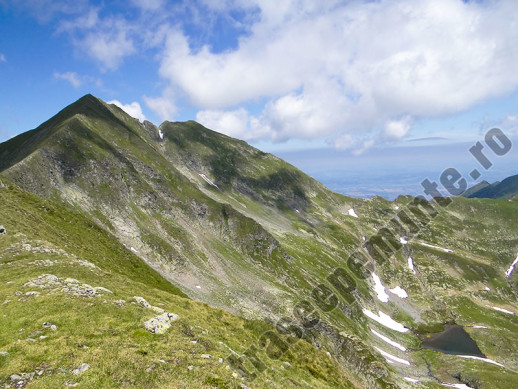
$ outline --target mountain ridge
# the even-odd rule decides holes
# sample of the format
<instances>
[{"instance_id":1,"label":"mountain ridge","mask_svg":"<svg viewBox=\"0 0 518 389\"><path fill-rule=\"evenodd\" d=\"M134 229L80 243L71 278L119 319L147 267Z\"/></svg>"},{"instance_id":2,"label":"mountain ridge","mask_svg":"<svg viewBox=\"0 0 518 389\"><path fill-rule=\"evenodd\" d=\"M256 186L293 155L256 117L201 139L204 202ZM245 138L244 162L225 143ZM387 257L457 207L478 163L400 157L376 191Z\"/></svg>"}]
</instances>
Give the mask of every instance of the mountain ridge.
<instances>
[{"instance_id":1,"label":"mountain ridge","mask_svg":"<svg viewBox=\"0 0 518 389\"><path fill-rule=\"evenodd\" d=\"M518 196L518 175L514 175L504 179L504 180L491 183L484 181L467 190L463 195L464 197L473 198L483 198L503 200L510 200Z\"/></svg>"},{"instance_id":2,"label":"mountain ridge","mask_svg":"<svg viewBox=\"0 0 518 389\"><path fill-rule=\"evenodd\" d=\"M285 335L280 323L292 323L295 328L311 321L315 292L331 290L330 276L338 269L356 285L346 297L338 290L336 310L316 311L320 319L304 331L303 342L329 352L356 387L407 387L403 377L411 375L425 382L440 381L489 384L497 377L506 384L516 379L518 363L514 357L518 344L507 332L517 326L514 316L488 309L491 305L518 311L516 275L504 276L518 249L516 205L488 200L454 198L448 207L439 207L432 221L409 236L400 235L399 249L392 256L373 264L374 275L359 277L346 260L359 249L370 253L364 242L373 241L414 199L403 195L393 202L380 198L354 199L337 194L281 159L193 122L165 122L158 127L149 122L140 123L120 109L88 95L39 127L43 135L30 142L38 133L24 134L0 145L0 156L6 155L0 176L60 207L71 208L104 231L192 299L260 323L269 323ZM474 372L469 362L420 349L420 342L427 334L443 329L448 322L464 325L485 355L507 365L504 371L487 365ZM405 334L393 333L364 312L382 312L412 330ZM406 351L391 349L389 354L412 364L411 372L402 364L386 363L386 355L379 352L389 346L373 331L405 346ZM495 327L483 337L471 327L477 322ZM241 357L261 346L260 342L240 348ZM382 290L408 291L408 298L378 291ZM257 375L263 372L253 363L247 369ZM347 301L354 300L358 307L353 310Z\"/></svg>"}]
</instances>

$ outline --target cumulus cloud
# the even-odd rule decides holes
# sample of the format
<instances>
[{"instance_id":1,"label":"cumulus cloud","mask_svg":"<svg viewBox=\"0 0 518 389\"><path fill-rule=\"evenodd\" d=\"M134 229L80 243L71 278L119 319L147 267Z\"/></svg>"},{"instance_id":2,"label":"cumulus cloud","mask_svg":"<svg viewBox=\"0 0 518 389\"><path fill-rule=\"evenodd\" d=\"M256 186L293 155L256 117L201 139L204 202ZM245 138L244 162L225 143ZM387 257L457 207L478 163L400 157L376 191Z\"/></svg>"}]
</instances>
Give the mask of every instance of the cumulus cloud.
<instances>
[{"instance_id":1,"label":"cumulus cloud","mask_svg":"<svg viewBox=\"0 0 518 389\"><path fill-rule=\"evenodd\" d=\"M173 120L174 117L178 110L175 104L174 98L166 94L163 96L157 97L153 97L143 96L144 100L147 106L154 112L163 120Z\"/></svg>"},{"instance_id":2,"label":"cumulus cloud","mask_svg":"<svg viewBox=\"0 0 518 389\"><path fill-rule=\"evenodd\" d=\"M402 139L409 131L411 127L411 118L407 116L399 120L395 120L387 122L384 130L384 134L387 139L396 141Z\"/></svg>"},{"instance_id":3,"label":"cumulus cloud","mask_svg":"<svg viewBox=\"0 0 518 389\"><path fill-rule=\"evenodd\" d=\"M124 111L129 115L141 121L141 122L145 120L146 120L146 118L142 111L142 109L139 103L137 102L133 102L129 104L122 104L120 101L116 100L115 100L108 101L108 104L112 104L115 105L120 108Z\"/></svg>"},{"instance_id":4,"label":"cumulus cloud","mask_svg":"<svg viewBox=\"0 0 518 389\"><path fill-rule=\"evenodd\" d=\"M54 74L54 78L64 80L68 82L75 88L79 87L81 85L81 81L79 75L75 72L67 72L63 73L55 72Z\"/></svg>"},{"instance_id":5,"label":"cumulus cloud","mask_svg":"<svg viewBox=\"0 0 518 389\"><path fill-rule=\"evenodd\" d=\"M187 94L193 104L202 108L197 119L216 124L225 133L239 133L235 126L242 126L243 137L250 139L260 134L275 141L297 138L308 139L327 136L343 144L345 133L358 139L360 148L369 147L378 141L392 141L403 138L416 120L461 112L485 100L512 92L518 86L518 73L514 71L518 56L514 46L518 39L518 15L513 1L465 2L454 0L426 0L419 3L410 0L369 2L331 2L319 3L301 0L278 2L273 6L267 1L258 0L254 3L260 10L260 16L250 29L250 34L242 36L236 49L215 53L208 45L196 50L189 46L189 38L177 30L172 30L168 35L161 62L160 73L174 87ZM239 107L242 103L266 100L261 115L251 116Z\"/></svg>"},{"instance_id":6,"label":"cumulus cloud","mask_svg":"<svg viewBox=\"0 0 518 389\"><path fill-rule=\"evenodd\" d=\"M136 52L133 34L135 30L134 26L128 21L121 16L111 16L103 18L99 17L99 9L94 8L72 20L66 20L61 22L57 30L58 33L67 33L71 35L75 45L100 64L103 70L114 70L119 67L124 59Z\"/></svg>"},{"instance_id":7,"label":"cumulus cloud","mask_svg":"<svg viewBox=\"0 0 518 389\"><path fill-rule=\"evenodd\" d=\"M253 135L248 131L249 121L249 117L248 112L243 108L232 111L208 110L198 112L195 120L207 127L218 131L233 137L250 139Z\"/></svg>"},{"instance_id":8,"label":"cumulus cloud","mask_svg":"<svg viewBox=\"0 0 518 389\"><path fill-rule=\"evenodd\" d=\"M412 126L421 120L459 113L493 98L505 96L518 88L518 73L514 70L518 61L518 17L515 0L489 0L471 1L451 0L349 1L331 0L320 2L309 0L201 0L168 5L162 0L130 0L126 13L109 12L100 5L77 12L65 7L63 12L71 12L68 21L60 21L57 33L68 34L77 48L98 63L103 71L116 70L128 57L139 53L152 54L159 62L159 74L165 83L157 96L144 96L145 104L163 119L172 119L183 105L198 109L197 119L210 128L248 140L266 139L277 142L293 139L325 138L337 147L361 151L380 143L398 141L412 133ZM224 29L239 34L238 42L214 44L216 36ZM53 3L48 0L27 0L30 4Z\"/></svg>"}]
</instances>

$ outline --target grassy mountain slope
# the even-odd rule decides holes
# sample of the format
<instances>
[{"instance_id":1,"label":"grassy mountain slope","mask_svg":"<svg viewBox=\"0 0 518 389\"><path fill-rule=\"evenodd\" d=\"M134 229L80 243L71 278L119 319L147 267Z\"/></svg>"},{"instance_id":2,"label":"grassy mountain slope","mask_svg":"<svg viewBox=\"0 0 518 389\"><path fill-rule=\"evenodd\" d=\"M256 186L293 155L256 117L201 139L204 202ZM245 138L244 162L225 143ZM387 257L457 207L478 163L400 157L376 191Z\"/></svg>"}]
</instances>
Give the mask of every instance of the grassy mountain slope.
<instances>
[{"instance_id":1,"label":"grassy mountain slope","mask_svg":"<svg viewBox=\"0 0 518 389\"><path fill-rule=\"evenodd\" d=\"M75 385L86 388L130 387L151 388L213 387L240 388L242 383L251 385L227 367L231 348L240 354L245 351L247 343L271 327L264 323L244 320L228 313L188 299L177 289L151 269L133 253L118 243L114 238L77 212L27 193L2 179L0 183L0 213L2 222L9 227L7 235L0 235L0 292L1 310L0 323L0 384L9 387L55 388ZM352 387L342 369L328 355L301 341L280 360L274 361L262 355L269 368L253 382L253 387L296 387L317 388ZM143 297L152 305L180 315L165 335L150 334L142 324L158 314L135 303L134 296ZM67 280L76 279L79 285L105 288L94 296L71 290ZM57 276L61 283L47 288L29 284L43 275ZM82 374L74 374L73 370L85 363L91 367ZM43 326L44 322L57 326L56 330Z\"/></svg>"},{"instance_id":2,"label":"grassy mountain slope","mask_svg":"<svg viewBox=\"0 0 518 389\"><path fill-rule=\"evenodd\" d=\"M470 189L463 194L464 197L473 198L483 198L498 199L502 200L511 199L518 195L518 174L507 178L500 182L496 182L492 184L485 182L479 184Z\"/></svg>"},{"instance_id":3,"label":"grassy mountain slope","mask_svg":"<svg viewBox=\"0 0 518 389\"><path fill-rule=\"evenodd\" d=\"M21 161L4 170L3 174L28 190L43 196L65 201L80 209L118 237L128 248L132 247L152 266L192 295L205 294L216 296L210 289L219 290L219 297L211 301L214 305L230 308L234 300L226 297L226 292L237 293L242 289L256 287L255 294L261 293L265 299L274 300L283 293L283 285L265 286L265 272L276 272L278 265L286 261L287 257L273 237L258 224L224 204L216 203L189 183L185 177L156 150L157 145L148 129L113 106L109 106L92 96L85 96L32 133L32 137L16 138L2 147L2 154L26 155ZM242 307L252 311L257 302L241 299ZM256 282L243 284L239 272L245 272ZM255 274L249 271L248 262L257 266ZM21 158L8 155L6 160L14 161ZM49 130L48 122L54 126Z\"/></svg>"},{"instance_id":4,"label":"grassy mountain slope","mask_svg":"<svg viewBox=\"0 0 518 389\"><path fill-rule=\"evenodd\" d=\"M90 96L85 96L39 128L0 145L0 155L4 160L1 174L29 191L48 198L54 203L73 208L85 218L91 219L190 297L244 316L276 323L282 316L299 325L307 321L311 312L301 312L294 309L302 299L315 305L314 288L320 285L333 288L328 278L339 267L357 284L347 295L340 296L338 308L319 312L320 321L304 331L304 338L332 354L358 387L403 387L410 385L402 377L415 377L426 387L437 387L439 382L469 384L473 387L491 387L497 378L503 389L518 380L518 343L511 334L517 329L516 316L493 310L492 305L518 313L516 275L506 278L505 273L518 253L517 210L515 203L457 198L447 207L437 209L438 215L411 235L392 221L414 199L402 196L395 202L374 198L367 200L353 199L332 192L299 170L270 154L264 153L242 142L211 131L194 122L161 124L158 128L148 122L140 123L117 108ZM445 323L463 324L487 357L504 364L506 368L422 349L419 344L429 333L441 330ZM367 250L366 244L378 236L385 226L396 233L397 252L388 259L376 261L373 269L382 281L390 298L388 303L377 299L373 276L361 279L346 264L350 253ZM363 309L387 314L412 330L407 333L397 333L369 319ZM399 363L387 363L376 347L410 362L412 367ZM407 347L406 353L395 349L375 335L372 329ZM387 290L398 286L404 288L410 297L403 300ZM408 268L408 257L414 258L415 274ZM400 237L409 239L408 243L397 243ZM475 325L489 327L483 331Z\"/></svg>"}]
</instances>

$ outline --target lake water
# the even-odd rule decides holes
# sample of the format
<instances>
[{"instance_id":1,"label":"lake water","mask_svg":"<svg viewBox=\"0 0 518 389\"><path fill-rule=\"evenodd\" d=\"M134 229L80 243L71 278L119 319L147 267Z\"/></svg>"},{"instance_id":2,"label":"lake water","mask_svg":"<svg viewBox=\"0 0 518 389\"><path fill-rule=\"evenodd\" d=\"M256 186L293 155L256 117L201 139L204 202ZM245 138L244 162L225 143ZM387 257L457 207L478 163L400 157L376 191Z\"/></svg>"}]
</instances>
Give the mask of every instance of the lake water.
<instances>
[{"instance_id":1,"label":"lake water","mask_svg":"<svg viewBox=\"0 0 518 389\"><path fill-rule=\"evenodd\" d=\"M447 325L445 330L443 332L432 334L422 342L421 346L424 348L433 350L448 354L477 356L484 358L486 357L481 351L476 343L464 329L462 326L456 325Z\"/></svg>"}]
</instances>

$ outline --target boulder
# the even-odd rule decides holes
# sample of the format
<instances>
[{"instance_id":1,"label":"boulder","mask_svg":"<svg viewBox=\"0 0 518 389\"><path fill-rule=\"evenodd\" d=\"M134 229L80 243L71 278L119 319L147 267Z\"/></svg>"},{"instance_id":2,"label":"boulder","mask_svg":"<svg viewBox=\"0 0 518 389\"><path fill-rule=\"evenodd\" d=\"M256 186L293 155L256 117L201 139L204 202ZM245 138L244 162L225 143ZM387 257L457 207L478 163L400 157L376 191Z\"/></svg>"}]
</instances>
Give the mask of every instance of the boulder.
<instances>
[{"instance_id":1,"label":"boulder","mask_svg":"<svg viewBox=\"0 0 518 389\"><path fill-rule=\"evenodd\" d=\"M175 314L171 313L165 313L161 315L153 318L145 322L144 325L145 329L152 333L157 334L164 334L171 326L171 322L177 320L179 316Z\"/></svg>"}]
</instances>

